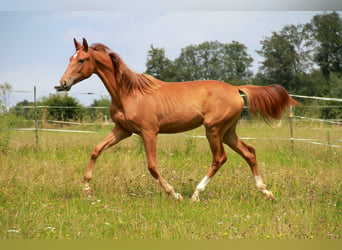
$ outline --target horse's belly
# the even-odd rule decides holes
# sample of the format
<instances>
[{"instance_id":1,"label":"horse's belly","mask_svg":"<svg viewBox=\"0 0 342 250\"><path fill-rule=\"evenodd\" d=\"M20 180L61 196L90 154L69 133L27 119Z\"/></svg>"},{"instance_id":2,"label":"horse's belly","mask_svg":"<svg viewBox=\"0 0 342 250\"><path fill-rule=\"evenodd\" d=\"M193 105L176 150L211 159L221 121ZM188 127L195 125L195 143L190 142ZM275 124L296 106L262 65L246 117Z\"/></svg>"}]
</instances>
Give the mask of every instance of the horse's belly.
<instances>
[{"instance_id":1,"label":"horse's belly","mask_svg":"<svg viewBox=\"0 0 342 250\"><path fill-rule=\"evenodd\" d=\"M191 116L174 114L170 114L169 116L159 121L159 132L162 133L175 133L182 132L196 128L203 124L203 117L199 115L193 115Z\"/></svg>"}]
</instances>

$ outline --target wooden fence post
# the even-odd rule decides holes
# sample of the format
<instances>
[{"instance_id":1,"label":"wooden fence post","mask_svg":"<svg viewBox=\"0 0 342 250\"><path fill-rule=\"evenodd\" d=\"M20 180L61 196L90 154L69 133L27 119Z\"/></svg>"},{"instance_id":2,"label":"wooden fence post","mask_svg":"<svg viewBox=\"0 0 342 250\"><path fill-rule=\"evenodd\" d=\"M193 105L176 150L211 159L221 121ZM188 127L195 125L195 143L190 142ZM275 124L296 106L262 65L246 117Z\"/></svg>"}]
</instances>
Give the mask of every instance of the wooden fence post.
<instances>
[{"instance_id":1,"label":"wooden fence post","mask_svg":"<svg viewBox=\"0 0 342 250\"><path fill-rule=\"evenodd\" d=\"M292 119L294 114L293 113L293 108L291 104L290 106L289 121L290 130L290 134L291 146L293 156L294 154L294 145L293 130L293 124Z\"/></svg>"}]
</instances>

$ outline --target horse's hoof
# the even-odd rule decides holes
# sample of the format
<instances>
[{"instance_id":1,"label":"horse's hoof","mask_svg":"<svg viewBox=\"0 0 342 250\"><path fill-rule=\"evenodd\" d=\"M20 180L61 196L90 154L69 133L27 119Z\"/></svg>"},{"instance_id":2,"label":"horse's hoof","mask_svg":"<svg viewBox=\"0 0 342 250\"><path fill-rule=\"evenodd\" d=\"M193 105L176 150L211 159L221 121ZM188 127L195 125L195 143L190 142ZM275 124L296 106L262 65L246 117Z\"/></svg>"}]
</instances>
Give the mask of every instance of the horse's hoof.
<instances>
[{"instance_id":1,"label":"horse's hoof","mask_svg":"<svg viewBox=\"0 0 342 250\"><path fill-rule=\"evenodd\" d=\"M182 201L183 199L182 195L180 193L176 193L176 197L175 197L178 201Z\"/></svg>"},{"instance_id":2,"label":"horse's hoof","mask_svg":"<svg viewBox=\"0 0 342 250\"><path fill-rule=\"evenodd\" d=\"M272 201L274 200L274 197L272 192L270 191L269 190L267 195L266 195L269 200Z\"/></svg>"},{"instance_id":3,"label":"horse's hoof","mask_svg":"<svg viewBox=\"0 0 342 250\"><path fill-rule=\"evenodd\" d=\"M196 203L200 202L200 199L197 197L192 196L190 200L191 203L195 203L196 201Z\"/></svg>"},{"instance_id":4,"label":"horse's hoof","mask_svg":"<svg viewBox=\"0 0 342 250\"><path fill-rule=\"evenodd\" d=\"M92 191L90 187L88 186L90 185L85 185L83 191L83 192L85 195L86 196L89 198L90 197L92 197Z\"/></svg>"}]
</instances>

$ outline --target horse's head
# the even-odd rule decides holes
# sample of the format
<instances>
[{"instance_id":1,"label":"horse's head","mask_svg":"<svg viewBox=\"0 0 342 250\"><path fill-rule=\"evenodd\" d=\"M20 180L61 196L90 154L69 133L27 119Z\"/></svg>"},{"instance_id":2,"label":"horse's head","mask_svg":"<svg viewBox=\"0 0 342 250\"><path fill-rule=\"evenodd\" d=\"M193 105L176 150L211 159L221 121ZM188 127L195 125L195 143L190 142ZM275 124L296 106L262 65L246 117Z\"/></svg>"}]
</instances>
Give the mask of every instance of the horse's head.
<instances>
[{"instance_id":1,"label":"horse's head","mask_svg":"<svg viewBox=\"0 0 342 250\"><path fill-rule=\"evenodd\" d=\"M89 49L87 41L83 37L83 45L82 45L74 39L74 43L75 45L76 51L70 58L70 62L68 67L65 72L60 81L61 87L64 90L70 90L71 86L91 76L94 72L94 66L91 53L91 49Z\"/></svg>"}]
</instances>

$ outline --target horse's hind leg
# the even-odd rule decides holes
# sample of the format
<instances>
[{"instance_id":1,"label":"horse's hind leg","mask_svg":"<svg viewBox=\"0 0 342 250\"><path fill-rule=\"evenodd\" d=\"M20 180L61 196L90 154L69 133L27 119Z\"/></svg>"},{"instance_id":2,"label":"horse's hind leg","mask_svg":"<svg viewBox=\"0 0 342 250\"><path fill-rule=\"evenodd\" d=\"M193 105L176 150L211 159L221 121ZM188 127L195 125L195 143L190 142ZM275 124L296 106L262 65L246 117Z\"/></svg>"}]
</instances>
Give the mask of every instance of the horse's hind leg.
<instances>
[{"instance_id":1,"label":"horse's hind leg","mask_svg":"<svg viewBox=\"0 0 342 250\"><path fill-rule=\"evenodd\" d=\"M230 146L233 150L239 154L246 160L250 167L254 177L257 189L263 193L264 194L271 200L273 199L273 195L271 191L266 190L266 185L264 184L260 175L259 169L254 148L246 144L242 141L239 138L236 134L235 130L236 126L234 126L226 132L223 138L223 142Z\"/></svg>"},{"instance_id":2,"label":"horse's hind leg","mask_svg":"<svg viewBox=\"0 0 342 250\"><path fill-rule=\"evenodd\" d=\"M92 152L90 161L87 169L84 175L84 189L83 189L86 195L91 195L91 189L89 185L89 182L92 178L92 172L96 161L100 154L104 152L107 149L116 144L120 141L130 136L132 134L119 126L116 126L108 136L94 148L93 152Z\"/></svg>"}]
</instances>

